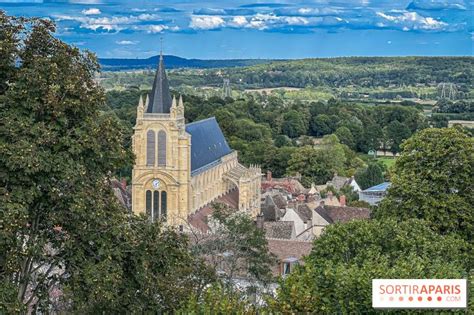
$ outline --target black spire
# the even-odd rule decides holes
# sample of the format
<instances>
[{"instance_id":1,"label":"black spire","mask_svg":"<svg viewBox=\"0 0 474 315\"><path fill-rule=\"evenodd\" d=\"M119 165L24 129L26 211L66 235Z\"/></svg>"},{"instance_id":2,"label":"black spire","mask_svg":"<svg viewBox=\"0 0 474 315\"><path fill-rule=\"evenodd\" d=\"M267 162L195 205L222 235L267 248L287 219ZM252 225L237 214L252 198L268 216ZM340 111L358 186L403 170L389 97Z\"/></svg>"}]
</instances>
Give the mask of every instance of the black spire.
<instances>
[{"instance_id":1,"label":"black spire","mask_svg":"<svg viewBox=\"0 0 474 315\"><path fill-rule=\"evenodd\" d=\"M160 52L160 57L157 71L155 77L151 93L150 94L148 106L146 112L149 113L170 113L170 109L172 102L171 94L169 89L169 85L164 65L162 52Z\"/></svg>"}]
</instances>

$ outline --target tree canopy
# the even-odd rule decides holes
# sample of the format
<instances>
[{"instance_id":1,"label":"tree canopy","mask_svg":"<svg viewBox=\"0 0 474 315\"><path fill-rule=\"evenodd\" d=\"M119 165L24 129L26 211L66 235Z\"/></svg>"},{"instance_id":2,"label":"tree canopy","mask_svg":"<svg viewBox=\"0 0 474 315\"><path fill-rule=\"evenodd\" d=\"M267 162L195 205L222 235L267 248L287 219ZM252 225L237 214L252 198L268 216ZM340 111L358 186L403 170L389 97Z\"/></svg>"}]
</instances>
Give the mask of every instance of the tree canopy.
<instances>
[{"instance_id":1,"label":"tree canopy","mask_svg":"<svg viewBox=\"0 0 474 315\"><path fill-rule=\"evenodd\" d=\"M402 147L402 155L397 159L393 168L390 187L388 196L382 202L377 213L380 217L393 217L402 220L413 218L423 219L429 222L433 228L443 234L456 233L467 239L474 239L474 211L472 206L474 202L474 139L460 130L452 128L437 129L433 128L421 131L406 141Z\"/></svg>"},{"instance_id":2,"label":"tree canopy","mask_svg":"<svg viewBox=\"0 0 474 315\"><path fill-rule=\"evenodd\" d=\"M371 301L372 279L403 278L466 278L469 264L468 243L454 235L442 236L432 231L426 223L415 219L402 222L391 220L354 221L344 224L336 224L328 227L319 239L315 240L311 254L305 260L305 264L280 282L275 299L269 299L270 311L289 313L374 313Z\"/></svg>"}]
</instances>

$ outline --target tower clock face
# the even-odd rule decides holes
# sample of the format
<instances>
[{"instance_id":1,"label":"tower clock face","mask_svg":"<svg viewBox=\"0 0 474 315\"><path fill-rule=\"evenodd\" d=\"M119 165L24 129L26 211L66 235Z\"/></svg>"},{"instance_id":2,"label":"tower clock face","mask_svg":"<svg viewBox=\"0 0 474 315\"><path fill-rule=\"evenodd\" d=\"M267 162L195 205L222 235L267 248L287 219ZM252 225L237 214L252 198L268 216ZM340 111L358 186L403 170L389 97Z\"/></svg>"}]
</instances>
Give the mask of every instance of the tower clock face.
<instances>
[{"instance_id":1,"label":"tower clock face","mask_svg":"<svg viewBox=\"0 0 474 315\"><path fill-rule=\"evenodd\" d=\"M158 189L160 186L160 180L156 179L155 178L152 182L152 184L153 188Z\"/></svg>"}]
</instances>

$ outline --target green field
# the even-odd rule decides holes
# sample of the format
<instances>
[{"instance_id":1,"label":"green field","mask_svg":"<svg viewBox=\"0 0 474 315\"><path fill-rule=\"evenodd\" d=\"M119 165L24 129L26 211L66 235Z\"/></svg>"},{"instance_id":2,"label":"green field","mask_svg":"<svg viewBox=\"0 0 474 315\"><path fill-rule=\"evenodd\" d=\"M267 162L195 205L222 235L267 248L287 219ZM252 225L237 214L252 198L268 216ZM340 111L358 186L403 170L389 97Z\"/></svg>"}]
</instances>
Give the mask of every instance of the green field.
<instances>
[{"instance_id":1,"label":"green field","mask_svg":"<svg viewBox=\"0 0 474 315\"><path fill-rule=\"evenodd\" d=\"M392 167L394 164L396 160L396 158L394 157L378 157L377 160L383 163L388 168Z\"/></svg>"}]
</instances>

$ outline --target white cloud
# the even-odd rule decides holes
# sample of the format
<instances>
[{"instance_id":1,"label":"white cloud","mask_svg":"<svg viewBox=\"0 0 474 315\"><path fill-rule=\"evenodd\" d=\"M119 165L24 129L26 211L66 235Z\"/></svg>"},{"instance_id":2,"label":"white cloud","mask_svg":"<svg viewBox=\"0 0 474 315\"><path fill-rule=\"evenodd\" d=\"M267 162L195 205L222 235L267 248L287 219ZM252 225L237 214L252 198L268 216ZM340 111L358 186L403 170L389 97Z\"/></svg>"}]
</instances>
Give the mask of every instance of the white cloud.
<instances>
[{"instance_id":1,"label":"white cloud","mask_svg":"<svg viewBox=\"0 0 474 315\"><path fill-rule=\"evenodd\" d=\"M169 28L168 27L164 25L147 25L146 27L145 25L145 30L149 33L161 33L165 30Z\"/></svg>"},{"instance_id":2,"label":"white cloud","mask_svg":"<svg viewBox=\"0 0 474 315\"><path fill-rule=\"evenodd\" d=\"M80 23L80 28L88 29L96 31L101 29L110 32L114 31L116 32L128 29L139 30L145 31L151 33L158 33L168 29L175 31L177 27L171 27L159 24L151 25L149 23L154 21L158 22L163 20L158 15L154 14L142 14L138 15L123 16L101 17L77 16L59 15L54 17L58 21L65 20L76 21ZM144 22L147 22L147 25L139 25Z\"/></svg>"},{"instance_id":3,"label":"white cloud","mask_svg":"<svg viewBox=\"0 0 474 315\"><path fill-rule=\"evenodd\" d=\"M139 43L139 41L132 41L126 40L122 40L120 41L116 41L116 44L121 45L135 45Z\"/></svg>"},{"instance_id":4,"label":"white cloud","mask_svg":"<svg viewBox=\"0 0 474 315\"><path fill-rule=\"evenodd\" d=\"M230 26L235 27L244 27L248 25L248 21L246 17L242 16L235 16L229 23Z\"/></svg>"},{"instance_id":5,"label":"white cloud","mask_svg":"<svg viewBox=\"0 0 474 315\"><path fill-rule=\"evenodd\" d=\"M442 21L437 20L431 17L424 17L416 12L403 12L402 14L394 15L389 15L382 12L376 12L377 16L384 20L379 25L383 25L398 27L405 31L412 30L439 31L447 28L448 24Z\"/></svg>"},{"instance_id":6,"label":"white cloud","mask_svg":"<svg viewBox=\"0 0 474 315\"><path fill-rule=\"evenodd\" d=\"M81 11L82 14L87 15L97 15L101 14L101 11L97 8L91 8L89 9L85 9Z\"/></svg>"},{"instance_id":7,"label":"white cloud","mask_svg":"<svg viewBox=\"0 0 474 315\"><path fill-rule=\"evenodd\" d=\"M219 16L191 16L191 21L189 25L192 29L207 30L216 29L221 27L224 26L225 22L223 18Z\"/></svg>"}]
</instances>

